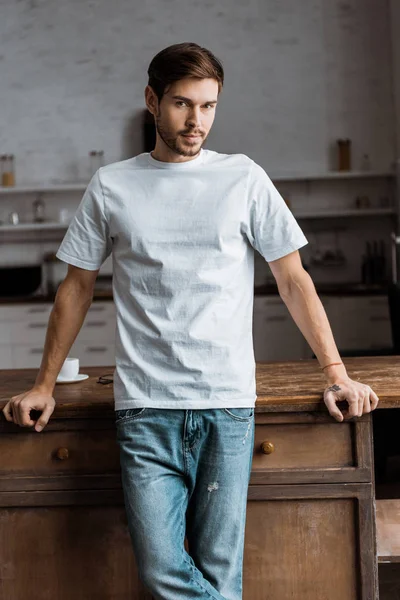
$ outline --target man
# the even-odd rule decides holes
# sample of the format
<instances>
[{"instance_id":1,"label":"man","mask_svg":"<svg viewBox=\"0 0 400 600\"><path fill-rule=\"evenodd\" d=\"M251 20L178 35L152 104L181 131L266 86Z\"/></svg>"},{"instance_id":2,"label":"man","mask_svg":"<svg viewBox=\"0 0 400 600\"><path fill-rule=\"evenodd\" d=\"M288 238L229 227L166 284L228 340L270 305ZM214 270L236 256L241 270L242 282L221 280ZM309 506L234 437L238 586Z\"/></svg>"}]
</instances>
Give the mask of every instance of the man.
<instances>
[{"instance_id":1,"label":"man","mask_svg":"<svg viewBox=\"0 0 400 600\"><path fill-rule=\"evenodd\" d=\"M247 495L254 439L255 369L252 339L254 248L268 261L285 304L317 357L328 382L323 398L331 415L339 421L375 410L379 399L369 386L350 379L337 351L328 321L311 279L302 266L298 250L308 242L292 214L264 170L244 154L223 154L202 148L213 124L224 75L221 63L209 50L186 42L169 47L155 56L149 67L144 100L157 125L155 150L103 167L93 177L56 256L69 263L68 274L59 287L50 319L42 363L33 389L11 399L3 411L8 420L40 430L46 425L54 409L53 393L56 377L79 331L92 300L94 282L101 264L112 252L114 297L117 311L116 358L114 385L117 437L121 454L121 472L129 528L140 576L155 598L238 600L242 597L242 568ZM349 410L343 416L335 403L343 398L348 400ZM36 423L28 416L31 408L43 411ZM183 547L186 534L190 553Z\"/></svg>"}]
</instances>

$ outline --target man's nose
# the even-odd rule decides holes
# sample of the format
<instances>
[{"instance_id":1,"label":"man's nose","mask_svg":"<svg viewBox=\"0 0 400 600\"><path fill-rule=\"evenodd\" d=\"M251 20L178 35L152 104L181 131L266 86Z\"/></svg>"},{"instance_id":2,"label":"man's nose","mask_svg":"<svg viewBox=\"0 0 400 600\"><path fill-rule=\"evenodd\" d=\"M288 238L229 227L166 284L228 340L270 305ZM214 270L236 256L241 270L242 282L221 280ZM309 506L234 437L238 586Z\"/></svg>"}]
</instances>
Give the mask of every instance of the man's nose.
<instances>
[{"instance_id":1,"label":"man's nose","mask_svg":"<svg viewBox=\"0 0 400 600\"><path fill-rule=\"evenodd\" d=\"M193 127L200 127L201 125L201 114L200 109L193 109L190 113L187 120L187 124L192 126Z\"/></svg>"}]
</instances>

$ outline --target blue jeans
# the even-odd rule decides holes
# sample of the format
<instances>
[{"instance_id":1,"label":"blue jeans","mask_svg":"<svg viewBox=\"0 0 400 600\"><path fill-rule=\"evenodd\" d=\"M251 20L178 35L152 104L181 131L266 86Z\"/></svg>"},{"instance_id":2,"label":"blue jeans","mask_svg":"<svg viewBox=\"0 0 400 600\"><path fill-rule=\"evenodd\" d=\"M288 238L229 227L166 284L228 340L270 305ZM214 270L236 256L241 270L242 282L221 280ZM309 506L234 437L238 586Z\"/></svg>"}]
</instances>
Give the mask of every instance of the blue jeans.
<instances>
[{"instance_id":1,"label":"blue jeans","mask_svg":"<svg viewBox=\"0 0 400 600\"><path fill-rule=\"evenodd\" d=\"M121 475L128 526L140 579L157 600L241 600L244 541L248 487L251 469L254 440L254 408L180 409L146 408L116 410L117 441L120 449ZM189 554L184 545L186 535Z\"/></svg>"}]
</instances>

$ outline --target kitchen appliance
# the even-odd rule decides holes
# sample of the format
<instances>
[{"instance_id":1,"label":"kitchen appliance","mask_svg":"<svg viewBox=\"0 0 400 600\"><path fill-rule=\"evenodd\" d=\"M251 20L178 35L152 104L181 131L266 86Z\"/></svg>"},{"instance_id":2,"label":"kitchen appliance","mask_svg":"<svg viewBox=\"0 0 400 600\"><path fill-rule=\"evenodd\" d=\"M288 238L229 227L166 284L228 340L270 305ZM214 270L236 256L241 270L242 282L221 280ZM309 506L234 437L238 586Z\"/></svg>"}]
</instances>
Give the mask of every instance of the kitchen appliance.
<instances>
[{"instance_id":1,"label":"kitchen appliance","mask_svg":"<svg viewBox=\"0 0 400 600\"><path fill-rule=\"evenodd\" d=\"M56 293L59 282L60 284L59 277L57 273L57 264L60 262L55 253L56 252L49 252L44 254L43 259L42 267L43 289L43 293L47 296L52 296Z\"/></svg>"},{"instance_id":2,"label":"kitchen appliance","mask_svg":"<svg viewBox=\"0 0 400 600\"><path fill-rule=\"evenodd\" d=\"M0 267L0 297L24 296L28 296L35 293L41 285L42 277L42 265L37 265L7 266Z\"/></svg>"},{"instance_id":3,"label":"kitchen appliance","mask_svg":"<svg viewBox=\"0 0 400 600\"><path fill-rule=\"evenodd\" d=\"M361 273L362 284L383 284L387 282L386 271L386 266L385 245L383 240L379 240L379 246L377 240L366 242L366 253L362 256Z\"/></svg>"}]
</instances>

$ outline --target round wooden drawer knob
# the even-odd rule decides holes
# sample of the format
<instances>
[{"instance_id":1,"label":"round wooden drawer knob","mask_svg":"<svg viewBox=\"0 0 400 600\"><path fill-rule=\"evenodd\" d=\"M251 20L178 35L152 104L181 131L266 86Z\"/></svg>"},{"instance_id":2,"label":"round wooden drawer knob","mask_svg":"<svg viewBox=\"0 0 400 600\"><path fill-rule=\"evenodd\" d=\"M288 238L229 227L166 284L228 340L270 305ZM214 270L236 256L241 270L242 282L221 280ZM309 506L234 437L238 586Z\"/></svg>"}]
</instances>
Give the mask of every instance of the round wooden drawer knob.
<instances>
[{"instance_id":1,"label":"round wooden drawer knob","mask_svg":"<svg viewBox=\"0 0 400 600\"><path fill-rule=\"evenodd\" d=\"M56 453L56 457L60 460L64 460L68 459L69 455L69 452L67 448L60 447L62 448L57 449Z\"/></svg>"},{"instance_id":2,"label":"round wooden drawer knob","mask_svg":"<svg viewBox=\"0 0 400 600\"><path fill-rule=\"evenodd\" d=\"M261 448L262 452L266 454L271 454L273 451L274 453L275 448L273 443L269 441L265 441L261 443Z\"/></svg>"}]
</instances>

